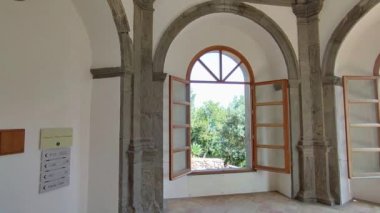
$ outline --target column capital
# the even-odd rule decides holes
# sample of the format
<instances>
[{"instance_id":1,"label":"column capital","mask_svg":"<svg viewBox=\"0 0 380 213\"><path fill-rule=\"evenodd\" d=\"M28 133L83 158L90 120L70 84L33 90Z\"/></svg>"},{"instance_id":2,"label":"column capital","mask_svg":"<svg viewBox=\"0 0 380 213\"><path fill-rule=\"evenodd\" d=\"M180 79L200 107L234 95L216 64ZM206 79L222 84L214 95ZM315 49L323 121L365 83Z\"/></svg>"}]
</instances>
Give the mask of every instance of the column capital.
<instances>
[{"instance_id":1,"label":"column capital","mask_svg":"<svg viewBox=\"0 0 380 213\"><path fill-rule=\"evenodd\" d=\"M136 5L140 7L141 9L145 10L154 11L153 4L155 0L133 0L135 4Z\"/></svg>"},{"instance_id":2,"label":"column capital","mask_svg":"<svg viewBox=\"0 0 380 213\"><path fill-rule=\"evenodd\" d=\"M293 12L297 17L298 18L310 18L318 15L322 8L323 4L323 0L307 0L305 1L301 1L303 2L298 1L292 5Z\"/></svg>"},{"instance_id":3,"label":"column capital","mask_svg":"<svg viewBox=\"0 0 380 213\"><path fill-rule=\"evenodd\" d=\"M341 77L335 76L325 76L323 79L323 83L324 87L326 85L330 86L331 85L339 86L343 86L342 79Z\"/></svg>"},{"instance_id":4,"label":"column capital","mask_svg":"<svg viewBox=\"0 0 380 213\"><path fill-rule=\"evenodd\" d=\"M159 72L153 72L153 81L164 82L167 76L167 73Z\"/></svg>"}]
</instances>

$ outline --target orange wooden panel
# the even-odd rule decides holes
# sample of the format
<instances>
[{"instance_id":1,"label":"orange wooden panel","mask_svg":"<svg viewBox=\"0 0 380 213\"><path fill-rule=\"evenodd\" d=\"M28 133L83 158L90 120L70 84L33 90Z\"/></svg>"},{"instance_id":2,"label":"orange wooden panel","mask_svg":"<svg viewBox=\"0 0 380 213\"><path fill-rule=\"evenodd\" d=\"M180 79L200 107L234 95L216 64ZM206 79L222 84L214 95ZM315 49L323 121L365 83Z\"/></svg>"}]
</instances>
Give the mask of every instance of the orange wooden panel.
<instances>
[{"instance_id":1,"label":"orange wooden panel","mask_svg":"<svg viewBox=\"0 0 380 213\"><path fill-rule=\"evenodd\" d=\"M191 172L191 153L190 132L190 86L190 82L184 79L177 77L173 76L169 76L169 179L174 180ZM174 147L173 128L186 128L186 147L183 149L175 149ZM173 124L173 109L175 104L186 105L186 124ZM185 101L177 101L173 100L173 93L175 92L173 88L173 83L176 82L183 83L186 89L186 94ZM176 163L174 159L174 154L182 151L186 151L186 168L180 171L174 171L174 164Z\"/></svg>"},{"instance_id":2,"label":"orange wooden panel","mask_svg":"<svg viewBox=\"0 0 380 213\"><path fill-rule=\"evenodd\" d=\"M277 104L281 104L283 107L283 124L258 124L255 116L254 117L255 121L254 130L254 136L255 140L254 145L254 169L263 170L281 173L291 173L291 159L290 146L289 111L288 83L288 80L284 79L282 80L277 80L262 82L255 83L255 88L258 86L267 85L282 84L282 100L278 102L267 102L271 104L264 103L261 107L273 105L273 103ZM279 168L264 166L258 164L258 148L270 148L283 149L285 153L284 156L284 168ZM282 127L284 130L284 140L282 146L264 145L260 144L260 141L257 141L257 127L267 127L271 128ZM256 97L255 93L254 100L254 105L257 106ZM255 114L256 114L256 109L254 109Z\"/></svg>"},{"instance_id":3,"label":"orange wooden panel","mask_svg":"<svg viewBox=\"0 0 380 213\"><path fill-rule=\"evenodd\" d=\"M25 129L14 129L10 130L0 130L0 156L3 155L7 155L11 154L22 153L24 152L25 136Z\"/></svg>"}]
</instances>

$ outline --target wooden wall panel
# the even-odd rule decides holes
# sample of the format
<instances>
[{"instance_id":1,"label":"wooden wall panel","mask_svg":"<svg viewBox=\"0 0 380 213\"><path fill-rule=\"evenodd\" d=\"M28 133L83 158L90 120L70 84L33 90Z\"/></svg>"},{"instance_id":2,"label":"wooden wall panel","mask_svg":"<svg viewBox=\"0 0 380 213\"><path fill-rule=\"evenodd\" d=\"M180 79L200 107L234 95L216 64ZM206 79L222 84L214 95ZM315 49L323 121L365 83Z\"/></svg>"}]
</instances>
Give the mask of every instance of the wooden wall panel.
<instances>
[{"instance_id":1,"label":"wooden wall panel","mask_svg":"<svg viewBox=\"0 0 380 213\"><path fill-rule=\"evenodd\" d=\"M20 153L24 153L25 135L25 129L12 129L8 130L0 130L0 156L5 155Z\"/></svg>"}]
</instances>

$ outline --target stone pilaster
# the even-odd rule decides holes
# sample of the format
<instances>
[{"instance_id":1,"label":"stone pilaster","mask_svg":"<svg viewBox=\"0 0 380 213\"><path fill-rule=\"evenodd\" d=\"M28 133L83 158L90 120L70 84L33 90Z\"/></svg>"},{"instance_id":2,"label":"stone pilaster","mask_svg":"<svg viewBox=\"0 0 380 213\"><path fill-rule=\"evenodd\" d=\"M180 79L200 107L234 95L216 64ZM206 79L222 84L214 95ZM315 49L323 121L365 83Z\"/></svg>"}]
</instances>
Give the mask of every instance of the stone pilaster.
<instances>
[{"instance_id":1,"label":"stone pilaster","mask_svg":"<svg viewBox=\"0 0 380 213\"><path fill-rule=\"evenodd\" d=\"M153 138L153 109L152 105L153 95L153 81L152 58L153 14L153 4L154 0L134 0L134 28L133 51L133 70L134 70L132 82L133 94L131 107L132 111L131 139L128 151L130 172L129 175L129 201L128 212L162 212L162 196L156 197L156 170L155 166L157 155L157 145Z\"/></svg>"},{"instance_id":2,"label":"stone pilaster","mask_svg":"<svg viewBox=\"0 0 380 213\"><path fill-rule=\"evenodd\" d=\"M319 26L319 19L318 15L322 7L322 0L303 0L293 5L293 11L297 17L298 36L299 46L299 65L301 86L300 87L301 95L300 99L301 107L301 139L298 144L299 158L300 192L298 192L297 198L303 201L316 202L316 201L330 205L334 203L330 190L328 158L330 148L325 136L324 112L323 99L323 82L321 70L320 59Z\"/></svg>"}]
</instances>

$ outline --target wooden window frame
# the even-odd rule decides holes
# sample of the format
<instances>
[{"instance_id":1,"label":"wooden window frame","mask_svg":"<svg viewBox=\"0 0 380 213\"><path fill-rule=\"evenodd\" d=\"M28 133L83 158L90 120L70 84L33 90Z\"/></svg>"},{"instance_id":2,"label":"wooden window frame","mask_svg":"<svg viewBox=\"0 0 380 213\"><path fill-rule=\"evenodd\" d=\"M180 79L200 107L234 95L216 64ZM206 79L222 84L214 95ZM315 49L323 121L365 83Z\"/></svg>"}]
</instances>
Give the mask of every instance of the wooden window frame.
<instances>
[{"instance_id":1,"label":"wooden window frame","mask_svg":"<svg viewBox=\"0 0 380 213\"><path fill-rule=\"evenodd\" d=\"M169 161L169 173L170 181L185 175L201 175L220 174L237 173L252 172L258 170L262 170L281 173L290 173L291 168L290 155L290 140L289 121L288 80L278 80L255 83L253 71L248 61L241 53L234 49L226 46L217 45L206 48L194 56L188 67L186 79L181 79L170 75L169 90L169 143L170 141L169 150L170 154ZM249 86L250 109L245 111L250 111L250 135L251 149L246 151L251 153L251 158L250 167L234 169L202 170L191 170L191 145L190 96L190 87L191 83L224 84L237 84ZM283 124L280 126L284 128L284 145L280 147L275 145L263 145L257 144L256 134L257 128L261 125L256 125L256 107L267 106L268 105L283 105ZM176 151L187 152L187 156L186 169L178 174L174 174L173 167L174 154L172 129L177 127L187 128L186 148ZM270 83L279 83L280 81L282 85L282 92L283 100L269 103L256 103L255 90L255 86ZM284 154L285 168L268 167L257 165L257 152L258 148L273 149L280 149L284 150ZM210 52L216 52L219 51L219 77L214 74L201 59L202 56ZM173 106L177 104L181 104L188 107L187 114L186 113L187 124L180 126L177 124L173 124L172 115ZM181 82L187 85L187 93L186 102L177 102L172 99L173 88L172 84L172 80ZM216 81L190 80L192 70L196 62L200 62L201 64L212 77ZM223 69L222 57L224 51L236 57L239 61L235 67L223 78L222 67ZM247 75L245 81L241 82L228 81L228 79L240 66L244 66Z\"/></svg>"},{"instance_id":2,"label":"wooden window frame","mask_svg":"<svg viewBox=\"0 0 380 213\"><path fill-rule=\"evenodd\" d=\"M380 152L380 146L377 148L352 148L351 136L350 132L350 128L377 128L378 134L380 138L380 77L378 76L343 76L344 103L345 117L346 144L347 148L348 170L348 177L352 179L374 177L380 177L380 172L366 173L362 173L357 175L353 173L352 158L352 152L359 152L363 153L370 152ZM350 104L377 104L377 123L350 123ZM376 99L349 99L349 91L348 82L355 80L376 80L375 89L374 87ZM376 74L378 75L378 70Z\"/></svg>"},{"instance_id":3,"label":"wooden window frame","mask_svg":"<svg viewBox=\"0 0 380 213\"><path fill-rule=\"evenodd\" d=\"M253 101L254 87L254 79L253 70L248 61L240 52L232 48L225 46L219 45L206 48L202 50L194 56L188 67L186 76L186 80L192 83L196 83L200 84L204 83L211 84L222 84L245 85L249 86L249 93L251 109L248 111L253 111L254 109ZM207 170L191 170L190 175L203 175L218 174L241 173L257 171L254 168L254 159L253 155L254 151L254 139L252 135L253 131L253 122L254 116L251 112L250 136L251 134L251 149L246 151L252 153L250 167L241 168L235 169L233 168L229 169ZM201 59L201 57L210 52L219 52L219 76L215 76L213 73ZM202 80L191 80L191 73L194 66L196 62L201 62L201 64L213 77L216 81ZM234 68L223 78L222 74L222 70L223 66L222 59L223 52L227 52L234 56L239 60ZM246 69L246 74L248 74L247 79L249 80L242 82L228 81L228 79L242 64Z\"/></svg>"},{"instance_id":4,"label":"wooden window frame","mask_svg":"<svg viewBox=\"0 0 380 213\"><path fill-rule=\"evenodd\" d=\"M287 79L277 80L262 82L255 83L255 87L265 85L269 85L282 84L282 101L257 102L256 98L256 94L254 94L254 116L256 120L257 107L274 106L282 106L283 112L283 119L282 123L259 123L255 122L254 125L254 168L258 170L262 170L280 173L285 173L289 174L291 171L291 162L290 155L291 157L290 142L289 115L289 98L288 87L289 87ZM280 168L267 166L263 166L258 164L258 149L284 150L284 167ZM283 128L283 137L284 141L283 145L269 145L259 144L257 136L257 129L261 127L274 128Z\"/></svg>"},{"instance_id":5,"label":"wooden window frame","mask_svg":"<svg viewBox=\"0 0 380 213\"><path fill-rule=\"evenodd\" d=\"M191 126L190 121L190 82L173 76L169 76L169 176L170 180L174 180L178 178L188 174L191 170L191 147L190 130ZM185 147L178 148L174 148L173 130L178 128L185 128L186 132ZM173 82L175 81L181 83L185 85L186 95L186 101L179 101L173 100ZM173 122L173 109L176 105L178 106L182 106L186 107L186 124L177 124ZM182 152L186 152L186 168L176 173L174 170L174 155Z\"/></svg>"}]
</instances>

